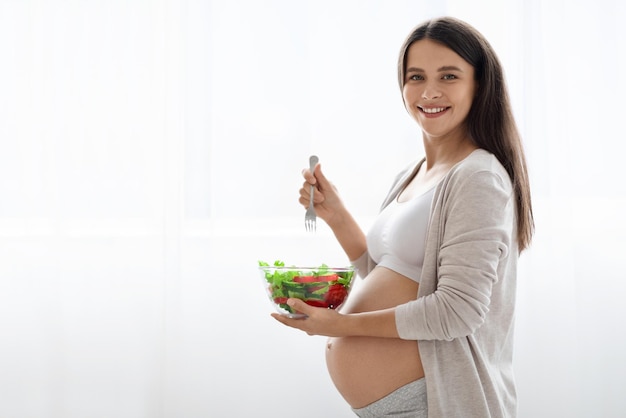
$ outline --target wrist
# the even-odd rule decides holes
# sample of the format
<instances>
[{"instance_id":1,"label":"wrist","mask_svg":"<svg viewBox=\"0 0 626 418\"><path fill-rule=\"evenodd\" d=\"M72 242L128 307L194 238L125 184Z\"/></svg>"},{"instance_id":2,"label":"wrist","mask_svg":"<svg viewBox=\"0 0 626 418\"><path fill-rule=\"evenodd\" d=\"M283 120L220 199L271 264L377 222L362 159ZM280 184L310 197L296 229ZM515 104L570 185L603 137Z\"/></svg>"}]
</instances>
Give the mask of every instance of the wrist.
<instances>
[{"instance_id":1,"label":"wrist","mask_svg":"<svg viewBox=\"0 0 626 418\"><path fill-rule=\"evenodd\" d=\"M343 208L334 212L332 217L326 220L327 225L334 231L338 231L345 227L346 221L352 219L349 213L346 209L342 207Z\"/></svg>"},{"instance_id":2,"label":"wrist","mask_svg":"<svg viewBox=\"0 0 626 418\"><path fill-rule=\"evenodd\" d=\"M343 314L340 323L340 327L338 331L339 336L346 337L364 336L367 335L363 333L363 319L360 313L351 313L347 314Z\"/></svg>"}]
</instances>

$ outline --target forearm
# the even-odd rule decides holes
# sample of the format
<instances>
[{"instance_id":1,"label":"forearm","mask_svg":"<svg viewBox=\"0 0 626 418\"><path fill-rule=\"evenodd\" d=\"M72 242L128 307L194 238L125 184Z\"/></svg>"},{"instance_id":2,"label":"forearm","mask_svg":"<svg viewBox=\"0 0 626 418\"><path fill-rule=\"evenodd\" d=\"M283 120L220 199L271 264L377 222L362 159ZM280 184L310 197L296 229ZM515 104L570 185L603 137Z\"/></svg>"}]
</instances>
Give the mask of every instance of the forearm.
<instances>
[{"instance_id":1,"label":"forearm","mask_svg":"<svg viewBox=\"0 0 626 418\"><path fill-rule=\"evenodd\" d=\"M336 216L334 220L328 223L334 234L337 240L346 254L350 261L358 258L366 251L367 247L365 234L352 216L348 211L344 211L340 215Z\"/></svg>"},{"instance_id":2,"label":"forearm","mask_svg":"<svg viewBox=\"0 0 626 418\"><path fill-rule=\"evenodd\" d=\"M345 336L362 336L388 338L399 338L395 318L395 308L391 308L382 310L350 314L345 315L346 324L346 328L342 334Z\"/></svg>"},{"instance_id":3,"label":"forearm","mask_svg":"<svg viewBox=\"0 0 626 418\"><path fill-rule=\"evenodd\" d=\"M273 318L286 325L303 331L310 335L320 335L334 337L364 336L386 338L399 338L395 317L395 308L360 313L342 314L334 310L310 306L300 299L289 299L287 303L295 310L304 314L306 318L292 318L276 313L272 313Z\"/></svg>"}]
</instances>

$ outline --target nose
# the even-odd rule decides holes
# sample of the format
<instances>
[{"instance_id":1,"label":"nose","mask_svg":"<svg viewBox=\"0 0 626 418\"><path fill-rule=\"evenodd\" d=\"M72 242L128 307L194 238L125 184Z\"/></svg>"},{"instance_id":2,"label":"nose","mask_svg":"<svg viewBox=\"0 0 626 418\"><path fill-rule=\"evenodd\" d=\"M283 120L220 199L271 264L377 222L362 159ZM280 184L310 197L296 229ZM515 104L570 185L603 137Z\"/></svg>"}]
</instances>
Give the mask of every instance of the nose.
<instances>
[{"instance_id":1,"label":"nose","mask_svg":"<svg viewBox=\"0 0 626 418\"><path fill-rule=\"evenodd\" d=\"M429 100L436 99L441 97L441 90L437 89L435 85L431 83L425 86L421 96L425 100Z\"/></svg>"}]
</instances>

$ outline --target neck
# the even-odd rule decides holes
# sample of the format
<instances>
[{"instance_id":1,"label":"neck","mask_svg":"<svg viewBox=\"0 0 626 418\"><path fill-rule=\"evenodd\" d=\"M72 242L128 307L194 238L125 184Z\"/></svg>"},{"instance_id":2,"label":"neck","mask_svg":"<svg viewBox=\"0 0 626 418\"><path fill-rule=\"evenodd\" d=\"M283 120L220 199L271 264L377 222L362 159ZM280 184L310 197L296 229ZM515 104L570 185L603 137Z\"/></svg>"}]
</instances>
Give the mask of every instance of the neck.
<instances>
[{"instance_id":1,"label":"neck","mask_svg":"<svg viewBox=\"0 0 626 418\"><path fill-rule=\"evenodd\" d=\"M424 135L424 148L426 156L425 167L426 171L430 170L447 169L467 157L472 152L478 148L470 138L466 136L461 138L452 138L448 139L440 138L429 138Z\"/></svg>"}]
</instances>

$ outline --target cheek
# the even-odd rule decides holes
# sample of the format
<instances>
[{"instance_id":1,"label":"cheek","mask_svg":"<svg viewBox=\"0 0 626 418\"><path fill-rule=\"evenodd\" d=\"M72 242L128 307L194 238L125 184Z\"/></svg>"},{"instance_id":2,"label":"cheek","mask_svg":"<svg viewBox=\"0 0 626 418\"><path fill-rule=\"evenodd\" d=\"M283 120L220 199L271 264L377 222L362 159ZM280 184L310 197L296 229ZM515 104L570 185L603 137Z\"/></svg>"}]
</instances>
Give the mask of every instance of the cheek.
<instances>
[{"instance_id":1,"label":"cheek","mask_svg":"<svg viewBox=\"0 0 626 418\"><path fill-rule=\"evenodd\" d=\"M414 89L412 89L405 87L402 92L403 102L404 100L405 107L412 107L412 104L415 100L415 94Z\"/></svg>"},{"instance_id":2,"label":"cheek","mask_svg":"<svg viewBox=\"0 0 626 418\"><path fill-rule=\"evenodd\" d=\"M468 96L467 103L467 112L468 114L471 108L474 103L474 96Z\"/></svg>"},{"instance_id":3,"label":"cheek","mask_svg":"<svg viewBox=\"0 0 626 418\"><path fill-rule=\"evenodd\" d=\"M460 97L461 103L463 103L463 107L465 108L465 112L469 112L469 110L471 107L473 103L474 97L473 91L469 90L468 90L461 96Z\"/></svg>"}]
</instances>

